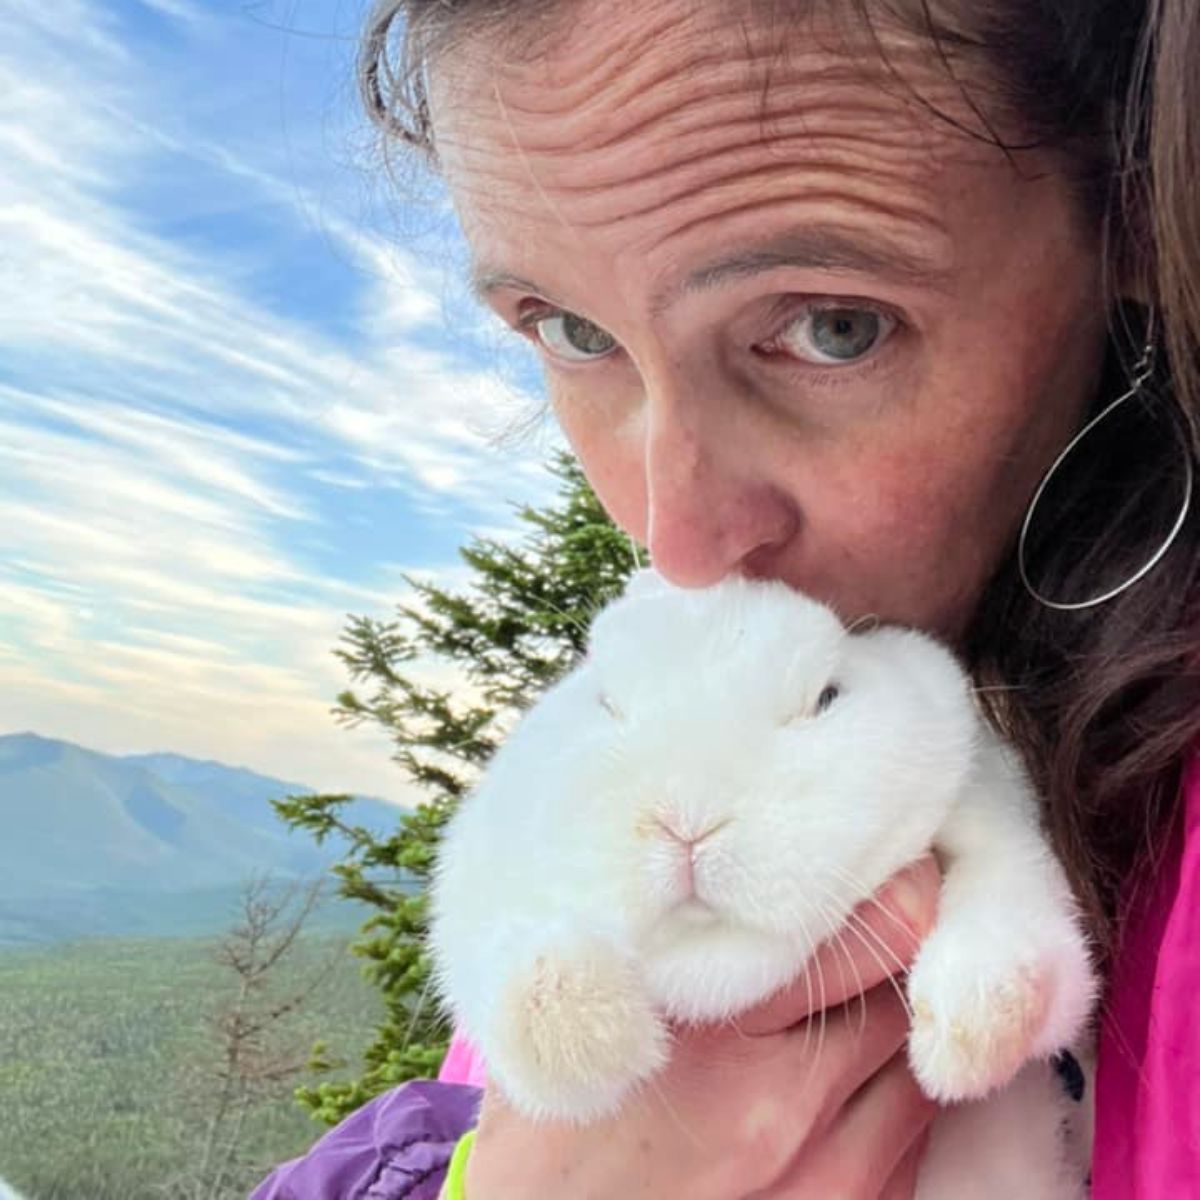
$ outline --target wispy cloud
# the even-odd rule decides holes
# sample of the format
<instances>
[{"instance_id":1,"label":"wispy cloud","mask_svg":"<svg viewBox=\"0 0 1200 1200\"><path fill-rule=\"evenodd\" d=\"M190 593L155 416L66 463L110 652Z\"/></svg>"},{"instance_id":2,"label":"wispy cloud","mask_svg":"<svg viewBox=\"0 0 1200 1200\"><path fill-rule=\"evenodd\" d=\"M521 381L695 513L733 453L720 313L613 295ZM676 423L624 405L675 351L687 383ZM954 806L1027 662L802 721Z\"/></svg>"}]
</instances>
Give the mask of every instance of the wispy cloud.
<instances>
[{"instance_id":1,"label":"wispy cloud","mask_svg":"<svg viewBox=\"0 0 1200 1200\"><path fill-rule=\"evenodd\" d=\"M205 19L206 15L203 11L185 0L140 0L141 4L149 10L166 16L178 21L194 25L202 23Z\"/></svg>"},{"instance_id":2,"label":"wispy cloud","mask_svg":"<svg viewBox=\"0 0 1200 1200\"><path fill-rule=\"evenodd\" d=\"M0 55L0 455L0 729L31 726L115 749L169 748L243 762L323 786L403 793L381 737L337 729L327 708L346 680L332 654L347 611L384 613L397 598L399 567L442 571L470 529L512 526L507 501L544 497L543 447L498 449L495 436L534 407L525 366L498 356L487 328L440 266L458 251L418 256L364 221L358 198L312 126L252 137L245 126L285 89L261 81L284 63L326 98L347 130L352 45L338 32L310 64L262 23L172 0L14 0ZM166 18L177 34L161 44L154 28Z\"/></svg>"}]
</instances>

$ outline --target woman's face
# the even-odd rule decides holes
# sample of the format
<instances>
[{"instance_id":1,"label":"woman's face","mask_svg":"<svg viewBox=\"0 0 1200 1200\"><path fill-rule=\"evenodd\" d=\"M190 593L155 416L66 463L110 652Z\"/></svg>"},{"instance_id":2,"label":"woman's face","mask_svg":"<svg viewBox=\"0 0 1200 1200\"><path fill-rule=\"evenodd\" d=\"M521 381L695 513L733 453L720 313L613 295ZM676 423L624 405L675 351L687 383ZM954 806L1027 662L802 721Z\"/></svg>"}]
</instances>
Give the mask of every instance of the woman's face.
<instances>
[{"instance_id":1,"label":"woman's face","mask_svg":"<svg viewBox=\"0 0 1200 1200\"><path fill-rule=\"evenodd\" d=\"M979 121L926 44L888 41L890 70L873 50L841 52L831 31L802 22L786 30L734 5L671 0L620 5L585 0L562 7L550 36L528 54L481 31L436 62L429 90L437 148L473 257L480 296L542 352L554 410L600 498L616 522L648 548L659 573L683 586L706 586L731 573L780 579L829 603L847 620L871 614L954 636L1011 539L1039 475L1068 437L1096 384L1105 332L1098 244L1079 216L1060 164L1049 153L1021 152L1015 162L930 109L979 129Z\"/></svg>"}]
</instances>

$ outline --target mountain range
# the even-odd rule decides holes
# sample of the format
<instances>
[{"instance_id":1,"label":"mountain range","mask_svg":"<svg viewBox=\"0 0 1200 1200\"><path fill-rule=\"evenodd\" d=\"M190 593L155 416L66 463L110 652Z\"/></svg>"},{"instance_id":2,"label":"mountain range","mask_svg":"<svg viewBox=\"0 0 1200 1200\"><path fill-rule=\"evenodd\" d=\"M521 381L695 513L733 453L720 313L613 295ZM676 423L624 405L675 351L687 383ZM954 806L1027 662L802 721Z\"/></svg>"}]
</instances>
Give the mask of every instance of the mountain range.
<instances>
[{"instance_id":1,"label":"mountain range","mask_svg":"<svg viewBox=\"0 0 1200 1200\"><path fill-rule=\"evenodd\" d=\"M271 778L244 769L167 753L115 756L30 733L0 736L0 946L93 935L173 935L215 932L233 919L239 892L249 878L266 874L282 882L321 876L345 847L333 837L320 847L307 834L292 832L276 815L269 800L314 791L300 784ZM383 801L356 797L349 815L354 822L381 832L395 827L399 810Z\"/></svg>"}]
</instances>

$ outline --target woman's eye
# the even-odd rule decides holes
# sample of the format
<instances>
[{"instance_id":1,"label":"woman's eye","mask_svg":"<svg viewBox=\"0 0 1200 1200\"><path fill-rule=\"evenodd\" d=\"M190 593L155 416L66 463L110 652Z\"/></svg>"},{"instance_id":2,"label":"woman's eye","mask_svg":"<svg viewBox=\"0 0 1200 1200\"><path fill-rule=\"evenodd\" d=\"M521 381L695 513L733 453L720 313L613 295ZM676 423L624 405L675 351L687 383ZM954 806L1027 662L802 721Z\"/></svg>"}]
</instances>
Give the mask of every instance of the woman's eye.
<instances>
[{"instance_id":1,"label":"woman's eye","mask_svg":"<svg viewBox=\"0 0 1200 1200\"><path fill-rule=\"evenodd\" d=\"M808 308L792 321L763 348L769 353L786 353L805 361L821 365L851 364L866 358L887 340L897 324L895 317L877 309L866 307L822 305Z\"/></svg>"},{"instance_id":2,"label":"woman's eye","mask_svg":"<svg viewBox=\"0 0 1200 1200\"><path fill-rule=\"evenodd\" d=\"M617 348L616 340L607 332L592 322L571 313L556 313L539 317L531 323L539 340L551 354L569 361L580 362L602 358Z\"/></svg>"}]
</instances>

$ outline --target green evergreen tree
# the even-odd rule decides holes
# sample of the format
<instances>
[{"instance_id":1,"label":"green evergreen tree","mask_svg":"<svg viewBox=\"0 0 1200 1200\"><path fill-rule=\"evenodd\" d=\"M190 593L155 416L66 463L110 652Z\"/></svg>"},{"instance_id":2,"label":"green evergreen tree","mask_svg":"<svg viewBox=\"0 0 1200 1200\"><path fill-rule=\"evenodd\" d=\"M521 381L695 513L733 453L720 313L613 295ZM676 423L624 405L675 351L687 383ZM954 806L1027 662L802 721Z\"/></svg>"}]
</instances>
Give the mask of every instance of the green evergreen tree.
<instances>
[{"instance_id":1,"label":"green evergreen tree","mask_svg":"<svg viewBox=\"0 0 1200 1200\"><path fill-rule=\"evenodd\" d=\"M563 454L550 465L559 482L557 501L546 508L521 507L519 517L530 529L516 545L476 538L459 552L473 572L467 593L453 593L409 578L417 603L399 606L393 621L351 616L337 652L357 689L341 693L334 713L346 724L372 723L385 729L395 746L395 761L428 798L382 839L346 818L347 795L290 797L275 805L290 826L310 832L319 843L335 831L347 839L349 850L333 868L340 893L374 909L353 946L386 1006L358 1078L299 1089L298 1099L317 1118L331 1125L376 1095L404 1081L436 1072L450 1033L430 987L430 962L425 948L426 892L441 830L516 716L582 655L592 615L619 592L640 561L631 542L608 519L573 458ZM458 695L419 683L420 662L453 663L468 686ZM339 1066L323 1043L317 1043L310 1064L318 1073Z\"/></svg>"}]
</instances>

